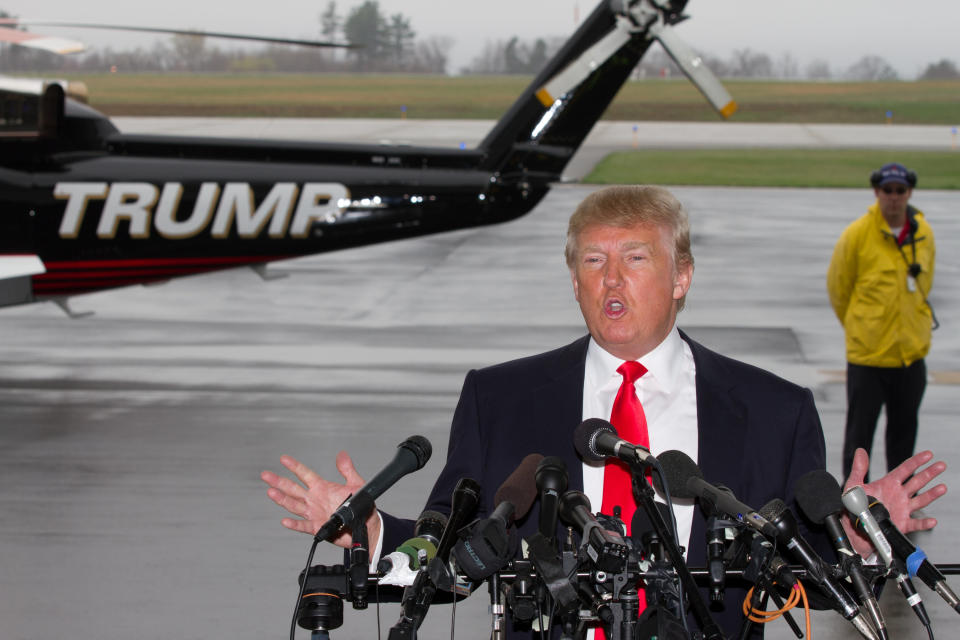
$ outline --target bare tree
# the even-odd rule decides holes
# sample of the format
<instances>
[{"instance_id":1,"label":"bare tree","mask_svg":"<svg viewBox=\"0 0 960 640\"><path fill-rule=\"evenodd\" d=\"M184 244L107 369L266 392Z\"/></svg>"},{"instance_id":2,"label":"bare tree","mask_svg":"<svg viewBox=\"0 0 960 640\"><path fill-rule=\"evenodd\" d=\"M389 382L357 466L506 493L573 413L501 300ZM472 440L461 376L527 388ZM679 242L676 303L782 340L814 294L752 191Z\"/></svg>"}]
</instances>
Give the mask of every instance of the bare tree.
<instances>
[{"instance_id":1,"label":"bare tree","mask_svg":"<svg viewBox=\"0 0 960 640\"><path fill-rule=\"evenodd\" d=\"M444 36L435 36L417 43L415 54L415 70L424 73L430 73L445 74L449 58L449 53L455 41L450 37Z\"/></svg>"},{"instance_id":2,"label":"bare tree","mask_svg":"<svg viewBox=\"0 0 960 640\"><path fill-rule=\"evenodd\" d=\"M335 0L330 0L326 8L320 15L321 31L321 35L327 40L331 41L335 40L340 32L342 25L342 17L338 14Z\"/></svg>"},{"instance_id":3,"label":"bare tree","mask_svg":"<svg viewBox=\"0 0 960 640\"><path fill-rule=\"evenodd\" d=\"M822 59L815 59L806 66L805 73L805 77L810 80L828 80L832 78L832 74L828 62Z\"/></svg>"},{"instance_id":4,"label":"bare tree","mask_svg":"<svg viewBox=\"0 0 960 640\"><path fill-rule=\"evenodd\" d=\"M847 79L861 81L893 81L898 80L898 75L896 71L884 58L874 55L866 55L848 68L844 75Z\"/></svg>"},{"instance_id":5,"label":"bare tree","mask_svg":"<svg viewBox=\"0 0 960 640\"><path fill-rule=\"evenodd\" d=\"M205 38L200 31L195 35L176 35L171 38L171 41L175 59L180 68L192 71L197 71L204 68L205 46Z\"/></svg>"},{"instance_id":6,"label":"bare tree","mask_svg":"<svg viewBox=\"0 0 960 640\"><path fill-rule=\"evenodd\" d=\"M768 55L756 52L748 48L745 49L735 50L732 55L728 74L733 77L770 78L774 76L772 62Z\"/></svg>"},{"instance_id":7,"label":"bare tree","mask_svg":"<svg viewBox=\"0 0 960 640\"><path fill-rule=\"evenodd\" d=\"M412 29L410 19L399 13L391 15L386 33L388 54L392 59L395 65L402 67L407 57L412 53L416 36L416 32Z\"/></svg>"},{"instance_id":8,"label":"bare tree","mask_svg":"<svg viewBox=\"0 0 960 640\"><path fill-rule=\"evenodd\" d=\"M790 52L784 52L777 60L775 64L776 70L776 77L787 79L795 79L800 77L799 66L797 61Z\"/></svg>"},{"instance_id":9,"label":"bare tree","mask_svg":"<svg viewBox=\"0 0 960 640\"><path fill-rule=\"evenodd\" d=\"M506 66L504 54L507 45L501 40L496 41L487 41L484 46L479 55L474 58L470 64L463 72L479 74L495 74L505 72Z\"/></svg>"}]
</instances>

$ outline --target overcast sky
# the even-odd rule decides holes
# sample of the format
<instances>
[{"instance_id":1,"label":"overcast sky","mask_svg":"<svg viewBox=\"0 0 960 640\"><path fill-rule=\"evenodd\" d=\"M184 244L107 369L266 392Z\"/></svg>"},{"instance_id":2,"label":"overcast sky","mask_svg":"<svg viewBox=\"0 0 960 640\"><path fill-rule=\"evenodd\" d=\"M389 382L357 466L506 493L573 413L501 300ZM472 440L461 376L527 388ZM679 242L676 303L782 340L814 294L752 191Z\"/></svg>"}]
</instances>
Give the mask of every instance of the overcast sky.
<instances>
[{"instance_id":1,"label":"overcast sky","mask_svg":"<svg viewBox=\"0 0 960 640\"><path fill-rule=\"evenodd\" d=\"M883 56L903 78L912 79L930 63L947 57L960 67L960 2L945 0L690 0L686 11L691 20L678 26L679 33L694 48L726 59L734 49L748 48L768 54L775 60L789 51L803 68L814 59L825 59L836 74L867 54ZM282 37L319 37L319 16L329 1L275 0L264 3L240 3L221 0L167 0L147 3L112 0L0 0L0 8L20 17L239 32ZM418 37L448 36L455 41L448 70L454 72L471 61L488 41L504 40L516 34L522 39L569 35L575 27L575 17L587 15L596 5L590 0L378 0L382 11L387 15L401 13L410 18ZM149 49L156 37L145 35L130 35L106 31L45 28L48 34L80 39L92 47L132 48L139 43ZM363 0L337 0L338 11L344 15ZM221 49L234 46L228 41L221 41Z\"/></svg>"}]
</instances>

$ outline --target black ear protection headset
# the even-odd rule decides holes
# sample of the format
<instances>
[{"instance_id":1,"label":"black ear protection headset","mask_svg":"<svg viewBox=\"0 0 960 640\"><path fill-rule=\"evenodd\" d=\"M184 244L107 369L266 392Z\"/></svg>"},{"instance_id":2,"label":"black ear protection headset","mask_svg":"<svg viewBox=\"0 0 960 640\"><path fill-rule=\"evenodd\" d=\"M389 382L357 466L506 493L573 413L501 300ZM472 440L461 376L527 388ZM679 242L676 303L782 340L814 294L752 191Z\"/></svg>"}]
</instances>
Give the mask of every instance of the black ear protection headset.
<instances>
[{"instance_id":1,"label":"black ear protection headset","mask_svg":"<svg viewBox=\"0 0 960 640\"><path fill-rule=\"evenodd\" d=\"M881 170L874 170L870 176L870 183L872 187L879 188L883 176ZM906 177L908 184L911 189L915 188L917 183L917 173L908 169L907 172Z\"/></svg>"}]
</instances>

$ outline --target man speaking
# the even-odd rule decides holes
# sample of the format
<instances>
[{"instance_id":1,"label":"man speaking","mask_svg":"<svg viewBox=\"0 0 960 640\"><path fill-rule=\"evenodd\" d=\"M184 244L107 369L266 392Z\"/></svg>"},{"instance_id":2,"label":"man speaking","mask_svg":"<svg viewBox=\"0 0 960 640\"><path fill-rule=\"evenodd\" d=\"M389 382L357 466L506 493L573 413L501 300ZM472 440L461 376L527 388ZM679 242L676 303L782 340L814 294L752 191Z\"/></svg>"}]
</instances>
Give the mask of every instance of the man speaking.
<instances>
[{"instance_id":1,"label":"man speaking","mask_svg":"<svg viewBox=\"0 0 960 640\"><path fill-rule=\"evenodd\" d=\"M654 455L675 448L695 459L709 482L726 485L746 504L759 506L779 497L792 504L795 481L808 471L825 467L824 439L811 392L757 368L712 352L677 330L676 319L691 284L694 268L687 217L679 201L666 189L654 186L615 186L588 195L570 218L565 254L575 295L590 334L550 352L468 372L453 419L447 461L424 508L448 513L454 485L464 476L478 480L482 488L481 517L495 508L494 492L527 454L534 452L563 459L569 473L569 488L585 491L595 509L608 513L620 505L629 524L634 506L627 473L622 473L616 460L596 465L583 462L574 450L573 432L584 418L610 419L623 438L648 446ZM297 517L281 521L287 528L312 534L362 480L343 451L336 460L345 483L329 482L292 457L281 461L303 484L268 472L261 474L271 499ZM867 489L895 510L899 528L906 532L934 527L935 519L912 520L908 513L925 506L947 491L943 485L917 493L946 467L942 462L919 469L933 457L925 451ZM691 504L677 507L676 515L689 566L706 565L705 519L698 509ZM378 539L381 549L391 551L412 534L412 522L375 512L367 522L371 545ZM714 616L727 635L736 633L742 621L741 594L729 589L725 610ZM518 526L523 537L538 530L536 509ZM867 466L865 452L856 460L850 481L861 482ZM337 542L344 545L350 540L346 533Z\"/></svg>"}]
</instances>

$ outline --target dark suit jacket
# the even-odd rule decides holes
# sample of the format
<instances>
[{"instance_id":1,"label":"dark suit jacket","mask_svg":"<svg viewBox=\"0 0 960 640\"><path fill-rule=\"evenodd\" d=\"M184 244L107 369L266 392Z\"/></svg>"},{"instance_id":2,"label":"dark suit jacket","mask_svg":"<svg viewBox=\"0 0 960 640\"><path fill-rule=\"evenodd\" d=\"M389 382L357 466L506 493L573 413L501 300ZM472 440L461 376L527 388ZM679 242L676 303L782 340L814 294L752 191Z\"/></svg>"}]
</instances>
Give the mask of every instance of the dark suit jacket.
<instances>
[{"instance_id":1,"label":"dark suit jacket","mask_svg":"<svg viewBox=\"0 0 960 640\"><path fill-rule=\"evenodd\" d=\"M530 452L564 459L571 489L583 488L582 463L574 449L572 434L581 421L585 361L589 335L562 348L468 373L453 419L447 460L425 508L449 513L452 490L461 477L478 479L484 491L478 516L493 510L494 494L504 480ZM681 334L691 347L695 363L700 467L707 482L728 486L741 501L757 509L776 497L793 504L793 488L798 478L810 470L825 468L825 447L821 427L811 392L761 369L717 354ZM743 617L740 608L744 592L728 588L723 612L715 613L715 619L729 636L737 633ZM705 520L697 508L689 545L688 566L706 566ZM384 514L384 550L392 550L412 535L412 524ZM537 505L518 525L522 537L536 532L538 513Z\"/></svg>"}]
</instances>

